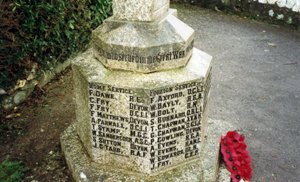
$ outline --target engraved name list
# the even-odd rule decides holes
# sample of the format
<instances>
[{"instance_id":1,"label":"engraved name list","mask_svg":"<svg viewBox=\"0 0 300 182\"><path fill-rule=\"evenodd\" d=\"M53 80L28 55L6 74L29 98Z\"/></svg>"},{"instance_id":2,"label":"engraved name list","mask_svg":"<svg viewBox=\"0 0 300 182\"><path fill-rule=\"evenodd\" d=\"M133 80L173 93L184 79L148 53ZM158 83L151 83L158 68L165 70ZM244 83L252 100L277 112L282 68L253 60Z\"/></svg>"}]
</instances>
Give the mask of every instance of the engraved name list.
<instances>
[{"instance_id":1,"label":"engraved name list","mask_svg":"<svg viewBox=\"0 0 300 182\"><path fill-rule=\"evenodd\" d=\"M189 160L194 158L200 154L201 144L201 123L205 107L206 99L209 92L210 82L208 79L205 83L198 81L178 84L173 86L154 90L131 89L125 88L118 88L107 85L92 83L89 86L89 104L91 117L92 137L94 150L101 150L101 152L120 156L129 157L146 158L150 159L151 170L156 170L168 166L177 164L183 161Z\"/></svg>"}]
</instances>

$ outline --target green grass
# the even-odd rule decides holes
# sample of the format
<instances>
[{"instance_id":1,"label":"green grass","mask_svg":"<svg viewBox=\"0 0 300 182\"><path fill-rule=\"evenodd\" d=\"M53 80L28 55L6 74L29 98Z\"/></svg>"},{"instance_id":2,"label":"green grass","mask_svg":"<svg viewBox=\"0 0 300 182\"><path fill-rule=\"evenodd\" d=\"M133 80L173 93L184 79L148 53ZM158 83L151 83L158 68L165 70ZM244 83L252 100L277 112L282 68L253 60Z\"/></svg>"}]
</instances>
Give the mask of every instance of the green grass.
<instances>
[{"instance_id":1,"label":"green grass","mask_svg":"<svg viewBox=\"0 0 300 182\"><path fill-rule=\"evenodd\" d=\"M21 162L13 161L12 161L7 158L5 160L0 163L0 182L17 182L21 181L26 171L26 169Z\"/></svg>"}]
</instances>

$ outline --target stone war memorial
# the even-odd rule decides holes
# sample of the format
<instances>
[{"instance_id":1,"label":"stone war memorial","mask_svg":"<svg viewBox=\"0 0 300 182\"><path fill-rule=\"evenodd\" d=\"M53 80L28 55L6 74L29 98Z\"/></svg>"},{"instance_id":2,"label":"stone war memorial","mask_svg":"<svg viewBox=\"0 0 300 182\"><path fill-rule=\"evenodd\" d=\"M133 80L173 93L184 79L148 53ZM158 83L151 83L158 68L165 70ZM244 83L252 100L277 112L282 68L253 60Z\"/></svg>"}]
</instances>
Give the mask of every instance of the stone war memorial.
<instances>
[{"instance_id":1,"label":"stone war memorial","mask_svg":"<svg viewBox=\"0 0 300 182\"><path fill-rule=\"evenodd\" d=\"M221 134L228 129L219 122L208 118L209 97L212 77L211 56L193 47L194 37L194 30L178 19L176 10L169 8L169 0L113 0L113 15L94 31L91 47L84 53L75 58L72 65L73 72L76 107L76 121L61 135L61 143L63 152L72 175L75 181L105 181L109 182L120 181L132 182L137 181L191 182L198 181L217 181L219 170L219 144Z\"/></svg>"}]
</instances>

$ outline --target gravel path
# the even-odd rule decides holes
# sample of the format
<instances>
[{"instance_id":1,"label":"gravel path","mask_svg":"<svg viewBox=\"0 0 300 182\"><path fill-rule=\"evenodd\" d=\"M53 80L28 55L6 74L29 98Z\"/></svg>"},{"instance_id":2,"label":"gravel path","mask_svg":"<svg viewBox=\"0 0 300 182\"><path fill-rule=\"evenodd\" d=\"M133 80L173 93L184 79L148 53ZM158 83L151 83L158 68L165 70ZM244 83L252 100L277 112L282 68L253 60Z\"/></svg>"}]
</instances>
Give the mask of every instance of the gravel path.
<instances>
[{"instance_id":1,"label":"gravel path","mask_svg":"<svg viewBox=\"0 0 300 182\"><path fill-rule=\"evenodd\" d=\"M300 64L300 33L288 29L234 16L226 15L197 7L188 5L173 5L173 7L178 9L179 18L195 29L196 33L195 47L207 52L214 56L213 65L214 69L213 76L213 84L209 117L231 123L240 128L242 133L246 135L246 138L253 161L254 172L253 181L264 181L268 182L275 181L281 182L286 181L300 181Z\"/></svg>"}]
</instances>

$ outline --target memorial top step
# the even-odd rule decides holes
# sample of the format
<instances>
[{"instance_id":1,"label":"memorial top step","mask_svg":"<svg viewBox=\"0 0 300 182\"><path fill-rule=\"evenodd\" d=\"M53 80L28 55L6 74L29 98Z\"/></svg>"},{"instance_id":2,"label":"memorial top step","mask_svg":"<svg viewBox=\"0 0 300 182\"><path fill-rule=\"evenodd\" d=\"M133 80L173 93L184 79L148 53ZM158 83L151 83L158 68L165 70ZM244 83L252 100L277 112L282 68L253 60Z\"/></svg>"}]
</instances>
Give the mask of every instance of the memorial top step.
<instances>
[{"instance_id":1,"label":"memorial top step","mask_svg":"<svg viewBox=\"0 0 300 182\"><path fill-rule=\"evenodd\" d=\"M143 73L148 73L165 70L173 69L185 66L189 59L192 53L194 34L194 30L171 14L159 21L154 21L150 23L146 22L139 22L133 21L131 22L115 20L114 17L108 19L99 27L93 32L93 44L97 51L95 53L98 60L108 68L119 70L124 70Z\"/></svg>"},{"instance_id":2,"label":"memorial top step","mask_svg":"<svg viewBox=\"0 0 300 182\"><path fill-rule=\"evenodd\" d=\"M169 8L170 0L113 0L113 12L115 19L130 21L154 21L159 18L167 14Z\"/></svg>"}]
</instances>

